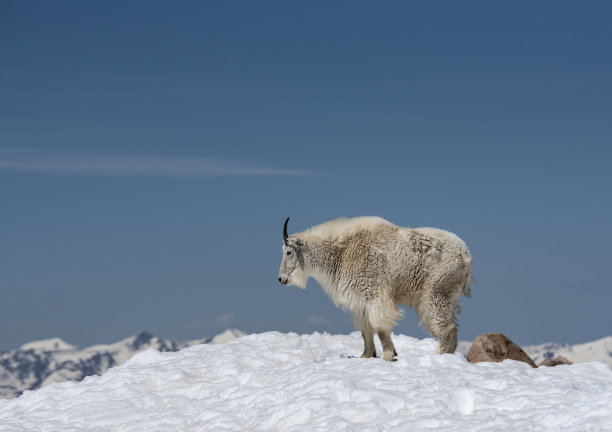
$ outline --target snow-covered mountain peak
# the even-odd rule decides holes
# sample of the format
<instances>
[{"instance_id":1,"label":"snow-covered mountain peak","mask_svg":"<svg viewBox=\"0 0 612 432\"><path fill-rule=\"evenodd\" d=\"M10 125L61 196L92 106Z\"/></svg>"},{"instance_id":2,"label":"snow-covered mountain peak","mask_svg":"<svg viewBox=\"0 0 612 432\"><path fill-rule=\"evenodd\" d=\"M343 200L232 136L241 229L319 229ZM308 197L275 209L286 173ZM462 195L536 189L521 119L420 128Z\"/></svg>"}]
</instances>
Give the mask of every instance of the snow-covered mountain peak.
<instances>
[{"instance_id":1,"label":"snow-covered mountain peak","mask_svg":"<svg viewBox=\"0 0 612 432\"><path fill-rule=\"evenodd\" d=\"M580 344L572 345L557 343L548 343L523 347L524 350L537 364L547 358L553 358L558 356L562 356L575 363L590 361L600 361L606 363L612 367L612 336L608 336L595 341Z\"/></svg>"},{"instance_id":2,"label":"snow-covered mountain peak","mask_svg":"<svg viewBox=\"0 0 612 432\"><path fill-rule=\"evenodd\" d=\"M141 347L150 345L151 341L157 338L151 334L147 332L141 332L141 333L135 336L133 341L132 342L132 348L138 351Z\"/></svg>"},{"instance_id":3,"label":"snow-covered mountain peak","mask_svg":"<svg viewBox=\"0 0 612 432\"><path fill-rule=\"evenodd\" d=\"M18 350L26 351L30 350L39 351L69 351L78 349L76 346L70 344L59 338L51 338L42 340L30 342L23 345Z\"/></svg>"},{"instance_id":4,"label":"snow-covered mountain peak","mask_svg":"<svg viewBox=\"0 0 612 432\"><path fill-rule=\"evenodd\" d=\"M247 334L237 329L228 329L223 332L215 336L210 340L209 344L223 344L233 339L244 336Z\"/></svg>"}]
</instances>

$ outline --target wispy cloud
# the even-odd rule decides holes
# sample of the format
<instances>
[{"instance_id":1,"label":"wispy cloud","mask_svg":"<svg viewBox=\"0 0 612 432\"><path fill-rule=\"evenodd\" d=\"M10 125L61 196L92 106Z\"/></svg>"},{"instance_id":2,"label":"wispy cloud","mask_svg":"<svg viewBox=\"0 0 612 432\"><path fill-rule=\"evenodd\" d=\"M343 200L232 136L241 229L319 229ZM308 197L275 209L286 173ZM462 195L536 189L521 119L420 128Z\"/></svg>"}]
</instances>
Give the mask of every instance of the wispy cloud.
<instances>
[{"instance_id":1,"label":"wispy cloud","mask_svg":"<svg viewBox=\"0 0 612 432\"><path fill-rule=\"evenodd\" d=\"M200 319L196 319L190 322L185 325L186 328L195 329L200 329L210 327L227 327L231 325L235 322L236 318L235 314L228 312L222 314L217 317L211 322Z\"/></svg>"},{"instance_id":2,"label":"wispy cloud","mask_svg":"<svg viewBox=\"0 0 612 432\"><path fill-rule=\"evenodd\" d=\"M208 323L205 321L200 319L196 319L186 324L185 327L191 329L199 329L204 328L208 326Z\"/></svg>"},{"instance_id":3,"label":"wispy cloud","mask_svg":"<svg viewBox=\"0 0 612 432\"><path fill-rule=\"evenodd\" d=\"M329 324L331 322L330 321L323 317L317 314L311 314L307 319L308 324L317 325Z\"/></svg>"},{"instance_id":4,"label":"wispy cloud","mask_svg":"<svg viewBox=\"0 0 612 432\"><path fill-rule=\"evenodd\" d=\"M215 326L220 327L225 327L230 325L234 322L236 317L233 313L225 313L215 319L214 324Z\"/></svg>"},{"instance_id":5,"label":"wispy cloud","mask_svg":"<svg viewBox=\"0 0 612 432\"><path fill-rule=\"evenodd\" d=\"M30 151L0 150L0 171L10 171L49 174L76 175L111 176L145 176L194 178L199 177L242 176L310 176L319 174L312 171L268 167L243 161L197 157L167 156L138 155L134 156L119 156L76 154L44 151Z\"/></svg>"}]
</instances>

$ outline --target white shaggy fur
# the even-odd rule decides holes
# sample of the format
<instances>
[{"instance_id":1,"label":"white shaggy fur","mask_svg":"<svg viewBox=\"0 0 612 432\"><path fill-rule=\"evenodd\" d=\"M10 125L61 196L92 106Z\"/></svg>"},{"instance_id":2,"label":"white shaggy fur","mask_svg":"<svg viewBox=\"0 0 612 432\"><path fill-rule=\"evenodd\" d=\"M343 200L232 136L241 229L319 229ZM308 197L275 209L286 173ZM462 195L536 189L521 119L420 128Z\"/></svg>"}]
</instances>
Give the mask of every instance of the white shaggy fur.
<instances>
[{"instance_id":1,"label":"white shaggy fur","mask_svg":"<svg viewBox=\"0 0 612 432\"><path fill-rule=\"evenodd\" d=\"M339 240L350 235L355 232L364 229L374 228L379 225L392 225L391 223L381 217L373 216L361 216L363 217L347 218L340 218L322 223L306 230L303 234L314 236L320 239L330 241Z\"/></svg>"},{"instance_id":2,"label":"white shaggy fur","mask_svg":"<svg viewBox=\"0 0 612 432\"><path fill-rule=\"evenodd\" d=\"M305 289L308 277L315 278L337 306L352 312L355 325L362 330L364 341L364 357L376 356L373 340L374 331L378 334L383 346L383 358L390 361L396 354L390 336L391 331L402 315L396 304L410 305L415 309L423 327L439 340L438 353L454 352L457 344L457 325L454 312L460 312L458 301L461 294L469 297L472 266L472 258L466 245L460 238L449 232L433 228L401 228L379 217L361 217L350 219L343 218L327 222L286 238L283 248L284 255L279 274L279 282Z\"/></svg>"}]
</instances>

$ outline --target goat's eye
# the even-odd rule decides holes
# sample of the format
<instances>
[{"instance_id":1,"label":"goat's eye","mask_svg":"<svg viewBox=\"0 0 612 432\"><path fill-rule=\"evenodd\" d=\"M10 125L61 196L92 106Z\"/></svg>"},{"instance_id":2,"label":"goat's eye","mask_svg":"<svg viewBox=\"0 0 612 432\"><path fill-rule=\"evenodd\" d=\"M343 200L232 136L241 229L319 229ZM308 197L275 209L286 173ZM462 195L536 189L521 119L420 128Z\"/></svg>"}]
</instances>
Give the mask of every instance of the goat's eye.
<instances>
[{"instance_id":1,"label":"goat's eye","mask_svg":"<svg viewBox=\"0 0 612 432\"><path fill-rule=\"evenodd\" d=\"M292 253L293 252L289 251L285 254L288 256L292 254Z\"/></svg>"}]
</instances>

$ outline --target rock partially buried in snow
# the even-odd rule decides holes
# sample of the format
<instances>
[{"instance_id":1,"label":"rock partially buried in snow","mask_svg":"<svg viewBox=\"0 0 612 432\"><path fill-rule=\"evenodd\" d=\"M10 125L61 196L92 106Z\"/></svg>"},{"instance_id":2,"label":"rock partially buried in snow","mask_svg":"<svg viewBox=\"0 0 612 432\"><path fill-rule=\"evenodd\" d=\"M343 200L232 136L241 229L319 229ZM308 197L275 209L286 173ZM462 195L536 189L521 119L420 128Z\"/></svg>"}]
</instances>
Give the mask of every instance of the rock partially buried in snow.
<instances>
[{"instance_id":1,"label":"rock partially buried in snow","mask_svg":"<svg viewBox=\"0 0 612 432\"><path fill-rule=\"evenodd\" d=\"M467 359L470 363L487 362L500 362L509 359L520 361L527 363L534 368L538 367L529 356L517 345L506 336L500 333L480 334L474 341L467 355Z\"/></svg>"},{"instance_id":2,"label":"rock partially buried in snow","mask_svg":"<svg viewBox=\"0 0 612 432\"><path fill-rule=\"evenodd\" d=\"M556 358L552 359L553 358L548 358L541 362L539 366L547 366L549 367L563 365L569 365L574 364L566 358L562 356L557 356Z\"/></svg>"}]
</instances>

